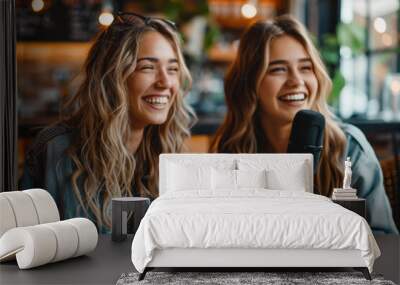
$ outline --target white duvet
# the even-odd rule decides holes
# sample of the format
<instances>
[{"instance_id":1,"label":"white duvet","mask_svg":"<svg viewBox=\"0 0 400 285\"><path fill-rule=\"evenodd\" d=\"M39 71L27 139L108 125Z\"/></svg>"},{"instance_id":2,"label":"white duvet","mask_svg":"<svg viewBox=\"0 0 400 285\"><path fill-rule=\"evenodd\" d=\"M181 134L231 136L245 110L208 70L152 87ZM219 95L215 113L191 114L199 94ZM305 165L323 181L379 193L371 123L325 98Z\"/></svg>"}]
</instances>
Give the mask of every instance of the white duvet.
<instances>
[{"instance_id":1,"label":"white duvet","mask_svg":"<svg viewBox=\"0 0 400 285\"><path fill-rule=\"evenodd\" d=\"M241 189L240 191L211 193L192 191L173 192L165 194L154 201L141 222L132 244L132 261L136 269L141 273L152 258L155 249L176 248L271 248L278 249L282 248L321 249L358 249L371 273L374 260L380 256L380 252L369 226L364 218L334 203L329 199L322 196L304 192L257 189Z\"/></svg>"}]
</instances>

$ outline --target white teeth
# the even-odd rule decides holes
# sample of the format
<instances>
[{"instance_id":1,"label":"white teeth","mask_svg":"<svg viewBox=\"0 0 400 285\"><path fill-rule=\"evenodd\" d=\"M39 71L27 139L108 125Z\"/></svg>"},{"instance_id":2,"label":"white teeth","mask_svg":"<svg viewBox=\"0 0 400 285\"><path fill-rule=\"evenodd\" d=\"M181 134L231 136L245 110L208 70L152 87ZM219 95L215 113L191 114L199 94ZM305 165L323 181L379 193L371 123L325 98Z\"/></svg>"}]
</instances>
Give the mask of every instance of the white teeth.
<instances>
[{"instance_id":1,"label":"white teeth","mask_svg":"<svg viewBox=\"0 0 400 285\"><path fill-rule=\"evenodd\" d=\"M144 98L145 101L151 104L164 104L168 103L168 97L164 96L160 97L150 97Z\"/></svg>"},{"instance_id":2,"label":"white teeth","mask_svg":"<svg viewBox=\"0 0 400 285\"><path fill-rule=\"evenodd\" d=\"M300 101L305 99L305 94L301 93L297 93L299 94L292 94L281 96L279 99L287 101Z\"/></svg>"}]
</instances>

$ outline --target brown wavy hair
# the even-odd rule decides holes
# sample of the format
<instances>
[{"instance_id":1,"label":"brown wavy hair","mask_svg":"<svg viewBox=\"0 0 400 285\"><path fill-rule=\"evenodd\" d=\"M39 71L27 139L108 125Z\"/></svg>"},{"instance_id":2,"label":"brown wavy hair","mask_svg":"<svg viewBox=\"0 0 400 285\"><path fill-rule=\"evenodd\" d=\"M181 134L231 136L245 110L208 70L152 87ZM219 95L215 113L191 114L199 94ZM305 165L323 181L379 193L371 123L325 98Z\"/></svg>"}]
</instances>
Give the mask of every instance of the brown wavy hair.
<instances>
[{"instance_id":1,"label":"brown wavy hair","mask_svg":"<svg viewBox=\"0 0 400 285\"><path fill-rule=\"evenodd\" d=\"M261 127L257 89L268 67L268 56L265 51L270 46L272 39L285 35L292 37L302 44L310 56L318 83L317 97L311 109L319 112L324 115L326 122L322 153L319 168L314 180L314 191L329 197L334 187L340 187L343 177L342 163L346 141L344 133L334 120L334 115L330 111L327 104L327 97L331 94L332 83L324 65L305 28L300 22L288 15L283 15L268 21L258 21L250 26L241 37L237 56L227 73L224 83L227 112L223 123L218 130L210 146L210 151L215 152L240 153L255 153L262 152L267 141Z\"/></svg>"},{"instance_id":2,"label":"brown wavy hair","mask_svg":"<svg viewBox=\"0 0 400 285\"><path fill-rule=\"evenodd\" d=\"M111 197L132 196L132 184L141 196L154 198L158 196L158 164L159 154L163 153L180 152L184 150L184 140L190 136L190 128L195 118L193 111L184 101L184 97L191 87L192 80L184 61L180 47L180 39L174 29L165 21L155 18L150 18L145 21L138 17L134 17L127 22L116 21L107 29L99 33L88 54L81 77L82 81L76 93L65 101L62 108L61 119L66 125L76 129L78 133L68 151L76 167L71 178L74 192L81 206L86 212L91 211L95 217L98 225L105 225L110 228L111 222L109 212ZM177 55L180 73L180 88L173 101L166 122L160 125L151 125L144 128L143 138L135 154L131 154L126 147L126 142L131 132L131 121L127 83L127 79L135 69L139 45L142 35L150 31L156 31L164 36L170 43ZM99 202L99 193L101 193L103 203Z\"/></svg>"}]
</instances>

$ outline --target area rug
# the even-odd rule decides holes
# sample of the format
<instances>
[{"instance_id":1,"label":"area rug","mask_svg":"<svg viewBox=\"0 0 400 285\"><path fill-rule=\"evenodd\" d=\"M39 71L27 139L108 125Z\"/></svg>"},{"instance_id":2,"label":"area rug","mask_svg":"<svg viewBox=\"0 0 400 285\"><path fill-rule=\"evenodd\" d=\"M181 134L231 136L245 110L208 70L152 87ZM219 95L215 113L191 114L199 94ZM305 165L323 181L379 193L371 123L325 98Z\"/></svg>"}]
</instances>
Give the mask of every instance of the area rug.
<instances>
[{"instance_id":1,"label":"area rug","mask_svg":"<svg viewBox=\"0 0 400 285\"><path fill-rule=\"evenodd\" d=\"M382 276L372 274L373 281L366 280L361 272L148 272L144 280L138 281L139 273L130 273L122 274L116 284L118 285L151 284L163 285L164 284L178 285L195 284L231 285L235 284L239 285L254 284L280 285L315 284L333 285L358 284L376 284L395 285L393 281L384 280Z\"/></svg>"}]
</instances>

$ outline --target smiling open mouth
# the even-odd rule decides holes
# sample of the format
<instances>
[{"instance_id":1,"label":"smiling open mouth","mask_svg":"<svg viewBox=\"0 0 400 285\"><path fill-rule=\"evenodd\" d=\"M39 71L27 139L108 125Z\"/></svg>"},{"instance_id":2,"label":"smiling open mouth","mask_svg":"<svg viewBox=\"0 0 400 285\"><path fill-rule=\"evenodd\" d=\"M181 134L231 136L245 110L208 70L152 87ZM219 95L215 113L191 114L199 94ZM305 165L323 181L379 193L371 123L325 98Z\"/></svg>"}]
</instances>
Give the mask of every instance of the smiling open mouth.
<instances>
[{"instance_id":1,"label":"smiling open mouth","mask_svg":"<svg viewBox=\"0 0 400 285\"><path fill-rule=\"evenodd\" d=\"M286 102L293 102L304 101L306 99L306 95L303 93L292 93L294 94L289 94L278 97L279 100Z\"/></svg>"},{"instance_id":2,"label":"smiling open mouth","mask_svg":"<svg viewBox=\"0 0 400 285\"><path fill-rule=\"evenodd\" d=\"M158 109L167 106L167 105L169 101L169 96L147 96L143 98L144 101L153 107L158 108Z\"/></svg>"}]
</instances>

